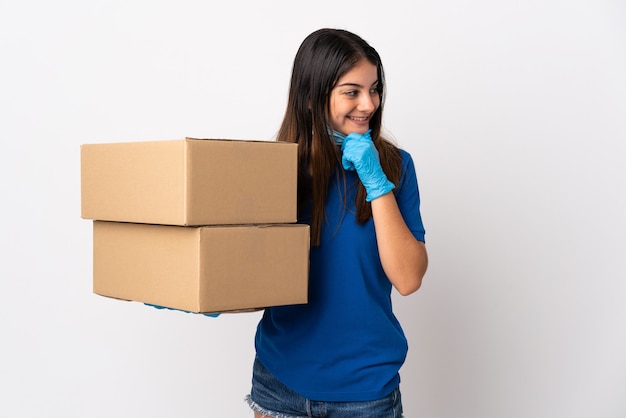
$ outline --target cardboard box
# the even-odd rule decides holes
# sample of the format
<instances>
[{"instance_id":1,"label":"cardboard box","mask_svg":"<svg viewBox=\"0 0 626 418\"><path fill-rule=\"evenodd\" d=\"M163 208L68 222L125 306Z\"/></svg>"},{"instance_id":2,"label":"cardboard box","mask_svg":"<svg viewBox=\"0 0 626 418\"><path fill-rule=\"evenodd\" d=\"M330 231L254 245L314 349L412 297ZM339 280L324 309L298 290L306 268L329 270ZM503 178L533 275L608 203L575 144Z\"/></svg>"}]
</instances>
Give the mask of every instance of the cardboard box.
<instances>
[{"instance_id":1,"label":"cardboard box","mask_svg":"<svg viewBox=\"0 0 626 418\"><path fill-rule=\"evenodd\" d=\"M120 299L136 301L193 312L209 313L307 303L309 255L309 226L302 224L188 227L93 221L93 289L96 294Z\"/></svg>"},{"instance_id":2,"label":"cardboard box","mask_svg":"<svg viewBox=\"0 0 626 418\"><path fill-rule=\"evenodd\" d=\"M296 222L297 164L297 144L280 142L203 139L186 138L181 140L100 144L86 144L81 146L81 215L83 219L190 226L225 224L289 223Z\"/></svg>"}]
</instances>

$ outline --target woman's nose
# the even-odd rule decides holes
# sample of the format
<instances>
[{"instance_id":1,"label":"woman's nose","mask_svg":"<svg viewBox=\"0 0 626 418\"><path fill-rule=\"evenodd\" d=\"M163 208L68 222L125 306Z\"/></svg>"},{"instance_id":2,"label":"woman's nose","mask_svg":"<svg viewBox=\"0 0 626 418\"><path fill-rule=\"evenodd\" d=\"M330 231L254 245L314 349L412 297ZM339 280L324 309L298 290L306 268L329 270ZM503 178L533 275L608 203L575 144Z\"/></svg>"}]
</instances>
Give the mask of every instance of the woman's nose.
<instances>
[{"instance_id":1,"label":"woman's nose","mask_svg":"<svg viewBox=\"0 0 626 418\"><path fill-rule=\"evenodd\" d=\"M364 95L361 95L358 107L358 110L364 112L372 112L375 110L376 106L374 99L371 95L367 94L362 94Z\"/></svg>"}]
</instances>

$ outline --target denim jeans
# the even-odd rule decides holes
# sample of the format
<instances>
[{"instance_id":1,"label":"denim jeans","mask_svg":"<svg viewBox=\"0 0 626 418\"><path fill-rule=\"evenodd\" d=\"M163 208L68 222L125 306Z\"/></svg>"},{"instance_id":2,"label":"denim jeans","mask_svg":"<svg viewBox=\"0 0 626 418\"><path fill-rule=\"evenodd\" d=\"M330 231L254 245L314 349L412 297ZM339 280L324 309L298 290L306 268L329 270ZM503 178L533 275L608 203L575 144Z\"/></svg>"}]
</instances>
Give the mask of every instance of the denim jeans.
<instances>
[{"instance_id":1,"label":"denim jeans","mask_svg":"<svg viewBox=\"0 0 626 418\"><path fill-rule=\"evenodd\" d=\"M282 418L402 418L402 405L400 392L398 387L389 395L381 399L370 401L332 402L310 400L293 391L281 383L263 366L259 360L255 359L253 370L252 392L246 399L253 411L269 417Z\"/></svg>"}]
</instances>

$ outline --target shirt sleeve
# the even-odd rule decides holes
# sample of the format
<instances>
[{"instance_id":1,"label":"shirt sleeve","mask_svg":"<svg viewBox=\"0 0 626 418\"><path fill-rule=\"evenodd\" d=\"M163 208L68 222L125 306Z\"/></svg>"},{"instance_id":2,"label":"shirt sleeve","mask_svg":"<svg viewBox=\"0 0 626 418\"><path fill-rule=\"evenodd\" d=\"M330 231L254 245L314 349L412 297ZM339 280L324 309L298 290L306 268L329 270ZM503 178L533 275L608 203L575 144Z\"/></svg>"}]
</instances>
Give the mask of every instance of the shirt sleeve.
<instances>
[{"instance_id":1,"label":"shirt sleeve","mask_svg":"<svg viewBox=\"0 0 626 418\"><path fill-rule=\"evenodd\" d=\"M408 227L418 241L425 242L425 230L420 211L420 195L416 173L412 157L408 152L401 150L402 158L402 172L400 180L395 192L395 196L401 213Z\"/></svg>"}]
</instances>

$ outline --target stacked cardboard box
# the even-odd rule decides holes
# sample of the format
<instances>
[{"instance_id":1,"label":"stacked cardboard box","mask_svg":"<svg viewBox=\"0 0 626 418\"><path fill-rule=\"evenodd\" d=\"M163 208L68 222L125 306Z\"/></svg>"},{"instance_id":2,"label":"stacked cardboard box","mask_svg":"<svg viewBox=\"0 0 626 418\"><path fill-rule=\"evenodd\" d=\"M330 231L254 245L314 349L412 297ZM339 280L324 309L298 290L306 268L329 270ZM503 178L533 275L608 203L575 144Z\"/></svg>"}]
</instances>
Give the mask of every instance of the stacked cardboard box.
<instances>
[{"instance_id":1,"label":"stacked cardboard box","mask_svg":"<svg viewBox=\"0 0 626 418\"><path fill-rule=\"evenodd\" d=\"M309 245L309 227L296 223L297 163L297 145L277 142L186 138L182 140L81 145L81 217L93 220L93 289L96 294L193 312L205 313L245 310L307 302Z\"/></svg>"}]
</instances>

